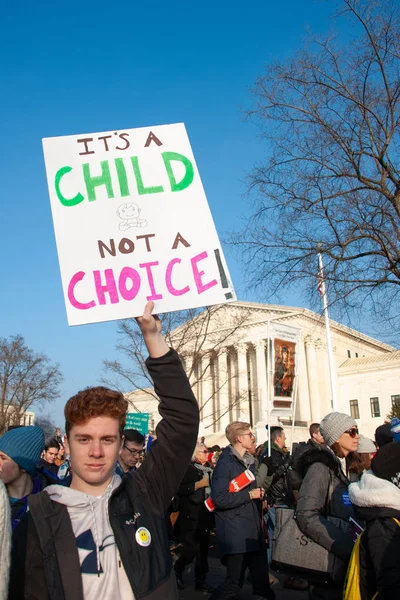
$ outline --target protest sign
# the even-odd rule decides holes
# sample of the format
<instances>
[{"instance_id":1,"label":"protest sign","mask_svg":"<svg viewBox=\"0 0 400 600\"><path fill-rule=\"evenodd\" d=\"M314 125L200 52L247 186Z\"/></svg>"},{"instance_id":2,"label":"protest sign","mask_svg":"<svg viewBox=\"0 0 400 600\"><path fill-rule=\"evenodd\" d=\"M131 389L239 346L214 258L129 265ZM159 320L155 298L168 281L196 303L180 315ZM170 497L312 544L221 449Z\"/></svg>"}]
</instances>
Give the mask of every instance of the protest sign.
<instances>
[{"instance_id":1,"label":"protest sign","mask_svg":"<svg viewBox=\"0 0 400 600\"><path fill-rule=\"evenodd\" d=\"M155 312L164 312L216 304L236 299L224 257L184 124L160 126L44 139L43 144L50 198L68 322L74 325L140 316L145 304L149 300L155 301Z\"/></svg>"},{"instance_id":2,"label":"protest sign","mask_svg":"<svg viewBox=\"0 0 400 600\"><path fill-rule=\"evenodd\" d=\"M126 422L125 429L135 429L144 435L148 435L148 426L150 415L149 413L127 413L126 418Z\"/></svg>"}]
</instances>

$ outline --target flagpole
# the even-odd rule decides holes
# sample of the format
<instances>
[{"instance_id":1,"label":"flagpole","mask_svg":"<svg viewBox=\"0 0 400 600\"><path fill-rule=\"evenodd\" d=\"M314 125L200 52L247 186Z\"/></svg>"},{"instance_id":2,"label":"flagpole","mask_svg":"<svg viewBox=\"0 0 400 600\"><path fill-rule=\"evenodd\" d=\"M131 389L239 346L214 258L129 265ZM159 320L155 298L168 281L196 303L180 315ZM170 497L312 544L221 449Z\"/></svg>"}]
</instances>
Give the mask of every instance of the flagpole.
<instances>
[{"instance_id":1,"label":"flagpole","mask_svg":"<svg viewBox=\"0 0 400 600\"><path fill-rule=\"evenodd\" d=\"M271 403L271 370L270 372L272 361L271 349L270 336L270 323L268 319L267 324L267 362L268 360L267 369L267 431L268 453L268 457L272 456L271 455L271 446L270 435Z\"/></svg>"},{"instance_id":2,"label":"flagpole","mask_svg":"<svg viewBox=\"0 0 400 600\"><path fill-rule=\"evenodd\" d=\"M331 398L333 412L338 410L335 381L335 377L332 346L328 308L328 304L326 290L323 267L322 256L319 251L318 256L319 271L318 276L318 288L321 294L322 298L325 321L328 355L328 359L330 376Z\"/></svg>"},{"instance_id":3,"label":"flagpole","mask_svg":"<svg viewBox=\"0 0 400 600\"><path fill-rule=\"evenodd\" d=\"M293 446L293 442L295 426L295 418L297 406L297 378L298 380L297 373L297 368L295 371L295 375L293 387L293 392L292 417L291 436L290 453L292 453ZM296 369L296 364L295 367Z\"/></svg>"}]
</instances>

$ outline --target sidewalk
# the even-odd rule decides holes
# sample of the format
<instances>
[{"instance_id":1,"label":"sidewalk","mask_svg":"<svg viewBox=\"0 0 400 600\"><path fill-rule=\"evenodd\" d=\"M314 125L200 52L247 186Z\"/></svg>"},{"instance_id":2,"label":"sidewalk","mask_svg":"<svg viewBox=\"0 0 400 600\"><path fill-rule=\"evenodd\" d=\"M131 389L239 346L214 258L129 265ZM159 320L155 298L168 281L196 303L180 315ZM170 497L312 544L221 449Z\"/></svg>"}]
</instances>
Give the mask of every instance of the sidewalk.
<instances>
[{"instance_id":1,"label":"sidewalk","mask_svg":"<svg viewBox=\"0 0 400 600\"><path fill-rule=\"evenodd\" d=\"M179 596L180 600L205 600L209 595L194 591L194 583L193 564L186 569L184 578L185 584L185 590L179 592ZM207 582L210 587L215 588L221 584L225 577L225 570L216 556L209 556L209 573L207 577ZM280 584L273 586L276 596L276 600L308 600L308 592L302 592L291 590L287 590L283 588L282 584L284 577L279 575ZM252 588L250 584L244 583L240 597L241 600L252 600Z\"/></svg>"}]
</instances>

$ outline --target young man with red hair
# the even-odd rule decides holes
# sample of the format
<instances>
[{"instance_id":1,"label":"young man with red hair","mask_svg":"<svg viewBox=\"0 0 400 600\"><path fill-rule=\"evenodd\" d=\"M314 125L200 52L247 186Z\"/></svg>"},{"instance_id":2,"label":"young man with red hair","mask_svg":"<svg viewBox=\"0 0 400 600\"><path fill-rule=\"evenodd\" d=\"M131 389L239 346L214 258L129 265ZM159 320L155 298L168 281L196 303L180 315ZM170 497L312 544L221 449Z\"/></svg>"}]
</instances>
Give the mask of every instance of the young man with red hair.
<instances>
[{"instance_id":1,"label":"young man with red hair","mask_svg":"<svg viewBox=\"0 0 400 600\"><path fill-rule=\"evenodd\" d=\"M152 315L153 303L147 303L143 316L138 320L149 354L147 366L160 400L159 411L163 418L157 428L157 439L140 469L122 479L113 472L124 441L123 432L128 404L121 393L101 387L85 389L69 400L65 408L67 442L65 451L70 455L72 475L71 487L51 486L31 500L25 566L25 598L45 600L93 600L174 599L178 597L169 549L165 517L168 506L189 464L196 441L199 421L198 407L182 365L176 353L168 347L161 333L161 324L158 317Z\"/></svg>"}]
</instances>

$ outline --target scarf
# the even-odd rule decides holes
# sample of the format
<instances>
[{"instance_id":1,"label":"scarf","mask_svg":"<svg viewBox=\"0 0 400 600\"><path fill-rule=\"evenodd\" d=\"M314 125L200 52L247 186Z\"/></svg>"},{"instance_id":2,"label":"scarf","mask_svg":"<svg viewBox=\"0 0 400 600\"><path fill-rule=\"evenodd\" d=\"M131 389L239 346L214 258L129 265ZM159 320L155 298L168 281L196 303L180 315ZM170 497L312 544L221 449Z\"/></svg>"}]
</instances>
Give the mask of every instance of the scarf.
<instances>
[{"instance_id":1,"label":"scarf","mask_svg":"<svg viewBox=\"0 0 400 600\"><path fill-rule=\"evenodd\" d=\"M211 468L209 467L196 462L192 464L202 473L202 477L206 476L207 475L209 479L210 483L211 483L212 474L213 472ZM210 496L211 492L211 488L212 487L208 486L205 489L206 499Z\"/></svg>"}]
</instances>

